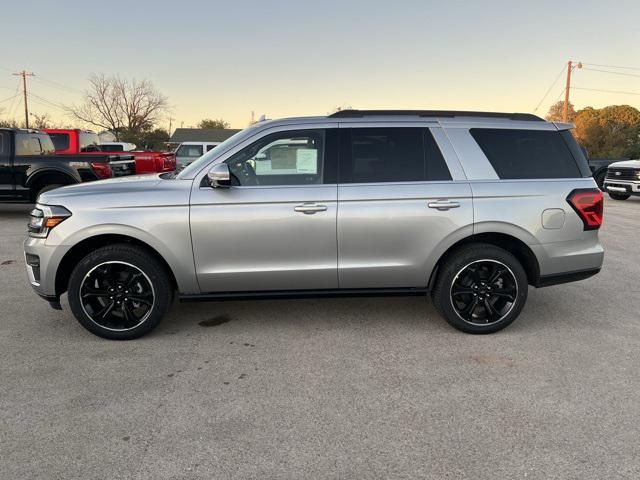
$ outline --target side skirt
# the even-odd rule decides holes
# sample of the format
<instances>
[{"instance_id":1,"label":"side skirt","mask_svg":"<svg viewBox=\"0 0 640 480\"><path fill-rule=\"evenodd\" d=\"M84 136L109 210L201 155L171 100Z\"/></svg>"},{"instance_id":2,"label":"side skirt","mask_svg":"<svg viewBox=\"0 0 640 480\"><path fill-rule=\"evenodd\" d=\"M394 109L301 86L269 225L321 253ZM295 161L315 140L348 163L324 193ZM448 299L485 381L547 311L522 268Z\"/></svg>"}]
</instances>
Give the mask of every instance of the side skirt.
<instances>
[{"instance_id":1,"label":"side skirt","mask_svg":"<svg viewBox=\"0 0 640 480\"><path fill-rule=\"evenodd\" d=\"M264 291L234 292L217 292L202 294L186 294L178 296L181 302L211 301L216 300L240 300L281 299L308 298L358 297L397 296L425 296L428 290L425 288L408 288L355 289L333 289L311 290Z\"/></svg>"}]
</instances>

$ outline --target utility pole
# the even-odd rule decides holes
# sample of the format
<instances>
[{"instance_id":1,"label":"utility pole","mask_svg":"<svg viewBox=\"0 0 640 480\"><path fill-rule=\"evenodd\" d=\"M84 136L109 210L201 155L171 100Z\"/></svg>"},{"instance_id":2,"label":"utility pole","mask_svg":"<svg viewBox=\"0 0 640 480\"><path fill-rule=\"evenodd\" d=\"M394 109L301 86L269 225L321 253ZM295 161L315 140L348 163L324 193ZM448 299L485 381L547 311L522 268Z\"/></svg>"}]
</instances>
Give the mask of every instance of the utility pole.
<instances>
[{"instance_id":1,"label":"utility pole","mask_svg":"<svg viewBox=\"0 0 640 480\"><path fill-rule=\"evenodd\" d=\"M23 81L23 95L24 99L25 119L25 125L28 130L29 126L29 117L28 108L27 93L26 76L35 76L35 74L23 70L17 73L13 73L14 76L21 76Z\"/></svg>"},{"instance_id":2,"label":"utility pole","mask_svg":"<svg viewBox=\"0 0 640 480\"><path fill-rule=\"evenodd\" d=\"M170 137L171 135L172 125L172 121L175 120L171 117L169 117L169 130L168 132Z\"/></svg>"},{"instance_id":3,"label":"utility pole","mask_svg":"<svg viewBox=\"0 0 640 480\"><path fill-rule=\"evenodd\" d=\"M568 113L570 93L571 83L571 76L573 68L579 68L578 69L582 68L582 63L578 62L575 67L573 65L573 61L568 61L567 66L567 72L565 92L565 99L563 107L563 121L565 124L568 120Z\"/></svg>"}]
</instances>

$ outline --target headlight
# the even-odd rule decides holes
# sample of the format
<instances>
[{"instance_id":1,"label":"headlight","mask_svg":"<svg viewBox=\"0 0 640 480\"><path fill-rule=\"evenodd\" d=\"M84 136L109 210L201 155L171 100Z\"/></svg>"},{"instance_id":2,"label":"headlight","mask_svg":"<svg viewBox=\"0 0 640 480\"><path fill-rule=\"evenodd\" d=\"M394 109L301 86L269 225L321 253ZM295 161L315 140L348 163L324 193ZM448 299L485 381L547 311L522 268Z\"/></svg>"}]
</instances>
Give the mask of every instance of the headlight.
<instances>
[{"instance_id":1,"label":"headlight","mask_svg":"<svg viewBox=\"0 0 640 480\"><path fill-rule=\"evenodd\" d=\"M36 205L36 208L33 209L30 214L28 226L28 233L30 237L46 238L51 230L67 218L71 216L71 212L63 207L58 206Z\"/></svg>"}]
</instances>

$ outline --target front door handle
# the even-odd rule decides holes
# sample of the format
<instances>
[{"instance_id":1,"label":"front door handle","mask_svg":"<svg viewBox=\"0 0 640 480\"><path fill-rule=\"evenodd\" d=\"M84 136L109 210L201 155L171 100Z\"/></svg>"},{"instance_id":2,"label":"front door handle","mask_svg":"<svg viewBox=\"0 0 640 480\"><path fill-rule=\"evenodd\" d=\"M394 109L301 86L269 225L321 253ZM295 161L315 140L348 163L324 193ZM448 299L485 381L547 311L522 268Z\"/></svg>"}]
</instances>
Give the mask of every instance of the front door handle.
<instances>
[{"instance_id":1,"label":"front door handle","mask_svg":"<svg viewBox=\"0 0 640 480\"><path fill-rule=\"evenodd\" d=\"M433 202L429 202L428 205L429 208L433 208L441 211L445 211L454 208L458 208L460 207L460 203L458 202L446 200L440 200Z\"/></svg>"},{"instance_id":2,"label":"front door handle","mask_svg":"<svg viewBox=\"0 0 640 480\"><path fill-rule=\"evenodd\" d=\"M294 207L294 211L306 214L314 214L317 212L326 211L328 206L324 205L315 203L305 203Z\"/></svg>"}]
</instances>

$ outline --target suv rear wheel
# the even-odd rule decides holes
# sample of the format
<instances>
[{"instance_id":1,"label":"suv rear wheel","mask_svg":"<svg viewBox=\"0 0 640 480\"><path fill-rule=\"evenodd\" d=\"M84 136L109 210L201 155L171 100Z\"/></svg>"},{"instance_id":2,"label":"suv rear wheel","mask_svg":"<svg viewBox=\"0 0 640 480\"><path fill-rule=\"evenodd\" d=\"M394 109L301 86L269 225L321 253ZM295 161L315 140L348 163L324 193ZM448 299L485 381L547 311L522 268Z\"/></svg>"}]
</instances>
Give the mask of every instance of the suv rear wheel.
<instances>
[{"instance_id":1,"label":"suv rear wheel","mask_svg":"<svg viewBox=\"0 0 640 480\"><path fill-rule=\"evenodd\" d=\"M466 333L483 334L496 332L504 328L514 321L520 313L527 299L528 285L526 273L518 260L509 252L493 245L477 243L461 247L450 254L442 264L432 293L432 297L435 307L450 325Z\"/></svg>"},{"instance_id":2,"label":"suv rear wheel","mask_svg":"<svg viewBox=\"0 0 640 480\"><path fill-rule=\"evenodd\" d=\"M69 304L74 315L81 325L91 332L104 338L119 340L125 340L137 338L147 333L157 326L170 307L173 291L167 272L157 260L145 250L134 245L124 244L118 244L100 248L89 254L80 261L71 274L68 291Z\"/></svg>"}]
</instances>

